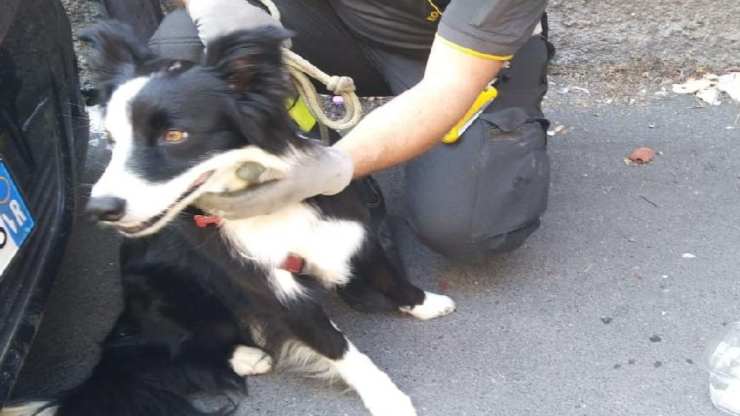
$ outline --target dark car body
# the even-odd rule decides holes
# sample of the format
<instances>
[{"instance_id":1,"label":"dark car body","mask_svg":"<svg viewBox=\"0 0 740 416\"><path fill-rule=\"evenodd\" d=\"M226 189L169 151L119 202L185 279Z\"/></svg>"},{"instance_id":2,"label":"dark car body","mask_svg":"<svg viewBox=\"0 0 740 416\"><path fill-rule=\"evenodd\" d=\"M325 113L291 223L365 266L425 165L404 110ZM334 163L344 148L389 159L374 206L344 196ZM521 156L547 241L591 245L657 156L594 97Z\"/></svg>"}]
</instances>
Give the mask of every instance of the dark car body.
<instances>
[{"instance_id":1,"label":"dark car body","mask_svg":"<svg viewBox=\"0 0 740 416\"><path fill-rule=\"evenodd\" d=\"M87 143L88 125L79 90L76 64L69 21L59 0L1 0L0 5L0 166L0 180L3 184L14 183L21 202L35 223L0 277L0 406L7 399L39 326L52 283L56 275L72 225L76 210L78 176L81 172Z\"/></svg>"}]
</instances>

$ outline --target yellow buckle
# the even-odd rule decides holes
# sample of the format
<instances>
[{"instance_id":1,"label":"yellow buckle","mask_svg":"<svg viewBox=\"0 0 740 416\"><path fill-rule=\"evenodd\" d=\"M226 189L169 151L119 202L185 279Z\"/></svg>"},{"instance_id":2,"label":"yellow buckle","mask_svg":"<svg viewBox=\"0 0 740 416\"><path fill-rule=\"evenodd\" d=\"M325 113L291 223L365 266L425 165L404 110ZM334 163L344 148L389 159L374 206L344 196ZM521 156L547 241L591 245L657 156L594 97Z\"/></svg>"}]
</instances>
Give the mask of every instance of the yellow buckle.
<instances>
[{"instance_id":1,"label":"yellow buckle","mask_svg":"<svg viewBox=\"0 0 740 416\"><path fill-rule=\"evenodd\" d=\"M310 111L302 97L298 95L298 98L292 101L288 101L287 105L289 114L303 132L310 132L316 124L317 121Z\"/></svg>"},{"instance_id":2,"label":"yellow buckle","mask_svg":"<svg viewBox=\"0 0 740 416\"><path fill-rule=\"evenodd\" d=\"M457 142L459 139L469 127L497 96L499 91L492 85L489 85L476 99L471 108L466 113L464 116L442 139L443 143L450 144Z\"/></svg>"}]
</instances>

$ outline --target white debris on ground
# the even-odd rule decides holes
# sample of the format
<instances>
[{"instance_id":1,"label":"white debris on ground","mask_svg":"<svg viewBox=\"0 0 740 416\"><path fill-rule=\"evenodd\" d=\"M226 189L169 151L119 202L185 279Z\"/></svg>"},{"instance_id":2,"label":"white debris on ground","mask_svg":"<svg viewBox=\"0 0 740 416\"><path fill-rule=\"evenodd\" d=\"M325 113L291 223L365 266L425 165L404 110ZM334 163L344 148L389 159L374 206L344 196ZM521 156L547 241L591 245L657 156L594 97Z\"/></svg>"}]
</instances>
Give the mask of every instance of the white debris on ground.
<instances>
[{"instance_id":1,"label":"white debris on ground","mask_svg":"<svg viewBox=\"0 0 740 416\"><path fill-rule=\"evenodd\" d=\"M592 94L590 90L586 88L577 86L565 86L558 89L558 93L562 95L568 94L572 91L583 93L588 95ZM557 85L557 84L551 81L549 85Z\"/></svg>"},{"instance_id":2,"label":"white debris on ground","mask_svg":"<svg viewBox=\"0 0 740 416\"><path fill-rule=\"evenodd\" d=\"M716 88L713 87L711 88L704 89L696 92L696 96L705 102L711 105L719 105L722 103L720 99L720 91Z\"/></svg>"},{"instance_id":3,"label":"white debris on ground","mask_svg":"<svg viewBox=\"0 0 740 416\"><path fill-rule=\"evenodd\" d=\"M566 127L563 125L558 125L552 129L548 130L547 133L548 136L552 137L558 134L563 133L566 131Z\"/></svg>"},{"instance_id":4,"label":"white debris on ground","mask_svg":"<svg viewBox=\"0 0 740 416\"><path fill-rule=\"evenodd\" d=\"M717 387L713 384L710 384L710 396L713 404L719 409L733 415L740 415L740 381L734 381L727 384L720 382L721 387L726 385L726 388Z\"/></svg>"},{"instance_id":5,"label":"white debris on ground","mask_svg":"<svg viewBox=\"0 0 740 416\"><path fill-rule=\"evenodd\" d=\"M693 94L705 102L711 105L718 105L722 103L721 94L723 92L736 102L740 102L740 72L732 72L724 75L706 74L700 79L691 78L682 84L673 84L672 89L674 93L681 94Z\"/></svg>"},{"instance_id":6,"label":"white debris on ground","mask_svg":"<svg viewBox=\"0 0 740 416\"><path fill-rule=\"evenodd\" d=\"M712 402L717 408L734 415L740 415L740 348L727 342L720 342L717 347L713 352L710 359L710 364L711 368L710 373L710 394Z\"/></svg>"},{"instance_id":7,"label":"white debris on ground","mask_svg":"<svg viewBox=\"0 0 740 416\"><path fill-rule=\"evenodd\" d=\"M740 102L740 72L735 72L720 76L719 79L718 89L724 92L730 96L734 101Z\"/></svg>"}]
</instances>

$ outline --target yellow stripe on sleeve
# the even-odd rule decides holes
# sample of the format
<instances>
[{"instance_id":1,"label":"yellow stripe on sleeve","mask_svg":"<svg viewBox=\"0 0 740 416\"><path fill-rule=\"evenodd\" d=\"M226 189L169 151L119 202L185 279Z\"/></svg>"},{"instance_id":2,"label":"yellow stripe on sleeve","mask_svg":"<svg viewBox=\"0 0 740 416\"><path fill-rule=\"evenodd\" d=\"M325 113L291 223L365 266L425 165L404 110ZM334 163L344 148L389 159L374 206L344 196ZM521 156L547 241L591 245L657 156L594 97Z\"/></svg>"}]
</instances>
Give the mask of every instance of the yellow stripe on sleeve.
<instances>
[{"instance_id":1,"label":"yellow stripe on sleeve","mask_svg":"<svg viewBox=\"0 0 740 416\"><path fill-rule=\"evenodd\" d=\"M436 38L443 42L445 44L453 48L466 54L485 59L489 60L502 61L507 61L512 59L514 55L504 55L506 56L489 54L471 49L457 44L444 38L437 33Z\"/></svg>"}]
</instances>

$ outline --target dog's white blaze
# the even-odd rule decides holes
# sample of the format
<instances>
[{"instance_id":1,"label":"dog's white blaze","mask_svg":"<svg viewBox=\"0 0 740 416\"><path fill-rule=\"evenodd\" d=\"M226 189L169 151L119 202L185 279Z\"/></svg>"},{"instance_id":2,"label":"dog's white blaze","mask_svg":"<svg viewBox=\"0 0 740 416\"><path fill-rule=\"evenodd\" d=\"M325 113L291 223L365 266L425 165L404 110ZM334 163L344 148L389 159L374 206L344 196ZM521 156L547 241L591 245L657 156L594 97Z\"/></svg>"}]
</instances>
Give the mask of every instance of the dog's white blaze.
<instances>
[{"instance_id":1,"label":"dog's white blaze","mask_svg":"<svg viewBox=\"0 0 740 416\"><path fill-rule=\"evenodd\" d=\"M350 277L351 269L349 261L360 248L365 236L365 231L362 225L357 222L322 218L314 207L301 203L284 208L272 214L237 220L225 220L222 228L222 232L238 253L244 257L273 269L273 284L280 292L283 300L289 299L301 293L295 288L300 286L289 272L289 279L278 268L290 253L302 256L307 262L310 274L314 275L324 286L329 288L347 283Z\"/></svg>"},{"instance_id":2,"label":"dog's white blaze","mask_svg":"<svg viewBox=\"0 0 740 416\"><path fill-rule=\"evenodd\" d=\"M379 369L367 356L356 349L352 343L348 341L349 346L348 350L342 358L333 362L337 372L344 381L357 392L366 407L373 416L415 416L416 412L410 398L397 387L386 373Z\"/></svg>"},{"instance_id":3,"label":"dog's white blaze","mask_svg":"<svg viewBox=\"0 0 740 416\"><path fill-rule=\"evenodd\" d=\"M117 144L126 145L130 145L133 141L133 127L131 119L131 106L132 102L149 81L151 77L137 77L126 82L114 90L107 104L104 122L106 128L110 133Z\"/></svg>"},{"instance_id":4,"label":"dog's white blaze","mask_svg":"<svg viewBox=\"0 0 740 416\"><path fill-rule=\"evenodd\" d=\"M109 163L104 173L92 189L91 197L116 196L130 194L141 185L141 181L129 174L126 168L126 163L129 158L134 138L130 114L131 103L148 81L149 77L139 77L126 82L114 91L107 105L103 123L115 143Z\"/></svg>"}]
</instances>

